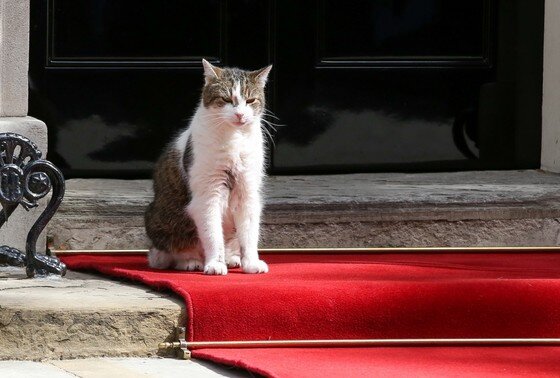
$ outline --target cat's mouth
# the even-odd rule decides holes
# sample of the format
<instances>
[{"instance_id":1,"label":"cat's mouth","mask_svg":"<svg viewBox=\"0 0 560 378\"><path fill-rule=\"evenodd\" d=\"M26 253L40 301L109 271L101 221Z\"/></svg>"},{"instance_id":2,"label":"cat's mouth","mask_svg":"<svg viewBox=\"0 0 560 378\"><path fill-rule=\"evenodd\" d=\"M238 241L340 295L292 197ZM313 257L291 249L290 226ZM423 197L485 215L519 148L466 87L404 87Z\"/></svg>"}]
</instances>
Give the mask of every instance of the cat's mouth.
<instances>
[{"instance_id":1,"label":"cat's mouth","mask_svg":"<svg viewBox=\"0 0 560 378\"><path fill-rule=\"evenodd\" d=\"M239 121L240 120L236 120L231 122L232 124L233 125L237 127L241 127L247 124L248 122L247 120Z\"/></svg>"}]
</instances>

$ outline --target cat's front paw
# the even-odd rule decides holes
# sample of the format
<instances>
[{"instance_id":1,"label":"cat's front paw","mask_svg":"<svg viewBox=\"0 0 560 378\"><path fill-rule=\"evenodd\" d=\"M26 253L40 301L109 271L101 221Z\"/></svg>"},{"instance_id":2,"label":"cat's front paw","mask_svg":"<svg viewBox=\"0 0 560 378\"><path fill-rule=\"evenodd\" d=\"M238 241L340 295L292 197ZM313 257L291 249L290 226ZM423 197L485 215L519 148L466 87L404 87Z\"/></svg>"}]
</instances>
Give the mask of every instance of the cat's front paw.
<instances>
[{"instance_id":1,"label":"cat's front paw","mask_svg":"<svg viewBox=\"0 0 560 378\"><path fill-rule=\"evenodd\" d=\"M228 271L226 265L222 262L216 261L212 261L208 263L207 263L204 268L204 274L211 275L226 275Z\"/></svg>"},{"instance_id":2,"label":"cat's front paw","mask_svg":"<svg viewBox=\"0 0 560 378\"><path fill-rule=\"evenodd\" d=\"M240 256L234 255L232 256L226 256L226 261L228 269L229 268L236 268L240 266L241 266L241 261Z\"/></svg>"},{"instance_id":3,"label":"cat's front paw","mask_svg":"<svg viewBox=\"0 0 560 378\"><path fill-rule=\"evenodd\" d=\"M242 259L242 264L241 262L243 272L252 274L259 273L268 273L268 267L266 263L264 261L260 260L254 260Z\"/></svg>"},{"instance_id":4,"label":"cat's front paw","mask_svg":"<svg viewBox=\"0 0 560 378\"><path fill-rule=\"evenodd\" d=\"M198 259L185 259L187 260L182 260L177 262L175 267L177 270L194 271L199 271L202 269L203 265L202 261Z\"/></svg>"}]
</instances>

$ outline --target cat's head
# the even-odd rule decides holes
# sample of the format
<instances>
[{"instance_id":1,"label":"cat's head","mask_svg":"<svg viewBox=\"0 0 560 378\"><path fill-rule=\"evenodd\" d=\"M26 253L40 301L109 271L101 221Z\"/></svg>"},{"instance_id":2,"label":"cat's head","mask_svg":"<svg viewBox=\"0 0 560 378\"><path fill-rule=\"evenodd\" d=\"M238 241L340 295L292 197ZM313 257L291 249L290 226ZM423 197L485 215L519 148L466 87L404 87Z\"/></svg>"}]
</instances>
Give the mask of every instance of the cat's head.
<instances>
[{"instance_id":1,"label":"cat's head","mask_svg":"<svg viewBox=\"0 0 560 378\"><path fill-rule=\"evenodd\" d=\"M204 68L205 84L202 91L202 102L203 106L215 114L216 120L221 123L226 123L231 126L236 127L242 127L252 123L255 119L263 114L265 105L265 93L264 89L272 66L268 66L259 70L253 71L247 71L235 68L220 68L212 65L203 58L202 63Z\"/></svg>"}]
</instances>

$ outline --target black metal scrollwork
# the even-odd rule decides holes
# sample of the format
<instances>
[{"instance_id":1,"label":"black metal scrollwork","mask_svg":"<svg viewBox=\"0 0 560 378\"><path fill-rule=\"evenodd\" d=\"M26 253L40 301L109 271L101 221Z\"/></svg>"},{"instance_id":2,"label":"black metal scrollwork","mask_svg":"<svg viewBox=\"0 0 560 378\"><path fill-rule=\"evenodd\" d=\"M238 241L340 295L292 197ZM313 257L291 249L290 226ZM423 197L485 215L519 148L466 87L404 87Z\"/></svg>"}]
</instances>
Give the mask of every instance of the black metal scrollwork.
<instances>
[{"instance_id":1,"label":"black metal scrollwork","mask_svg":"<svg viewBox=\"0 0 560 378\"><path fill-rule=\"evenodd\" d=\"M0 229L15 210L19 204L28 210L38 206L38 201L43 198L52 190L51 198L46 208L40 215L28 233L25 253L7 246L0 246L0 264L4 264L16 266L26 266L27 277L33 277L36 272L40 274L52 273L62 275L66 274L66 265L50 254L37 254L36 249L37 239L59 207L64 196L65 184L62 173L50 162L41 158L42 154L35 144L25 137L14 133L0 133L0 202L3 210L0 214Z\"/></svg>"}]
</instances>

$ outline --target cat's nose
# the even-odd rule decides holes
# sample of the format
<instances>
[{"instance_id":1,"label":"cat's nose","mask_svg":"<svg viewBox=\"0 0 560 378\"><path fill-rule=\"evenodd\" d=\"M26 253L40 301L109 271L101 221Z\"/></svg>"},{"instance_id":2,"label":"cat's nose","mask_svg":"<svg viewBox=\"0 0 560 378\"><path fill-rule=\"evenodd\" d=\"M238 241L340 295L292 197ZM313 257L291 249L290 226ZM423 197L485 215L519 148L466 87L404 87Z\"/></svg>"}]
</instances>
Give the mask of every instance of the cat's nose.
<instances>
[{"instance_id":1,"label":"cat's nose","mask_svg":"<svg viewBox=\"0 0 560 378\"><path fill-rule=\"evenodd\" d=\"M243 119L243 113L235 113L235 117L236 116L238 121L241 122Z\"/></svg>"}]
</instances>

